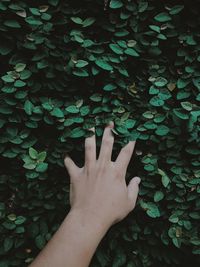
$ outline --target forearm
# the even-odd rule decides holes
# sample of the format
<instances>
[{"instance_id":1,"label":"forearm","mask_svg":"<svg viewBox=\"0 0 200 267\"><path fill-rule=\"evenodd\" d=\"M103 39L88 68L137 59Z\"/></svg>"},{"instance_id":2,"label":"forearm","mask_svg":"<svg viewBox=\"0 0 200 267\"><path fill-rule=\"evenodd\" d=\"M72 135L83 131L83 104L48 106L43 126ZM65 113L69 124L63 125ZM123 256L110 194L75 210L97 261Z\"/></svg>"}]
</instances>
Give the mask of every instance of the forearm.
<instances>
[{"instance_id":1,"label":"forearm","mask_svg":"<svg viewBox=\"0 0 200 267\"><path fill-rule=\"evenodd\" d=\"M95 251L100 241L107 231L109 227L107 224L103 223L93 214L86 214L88 213L83 211L71 210L67 216L56 233L36 259L29 267L82 267L86 267L88 266Z\"/></svg>"}]
</instances>

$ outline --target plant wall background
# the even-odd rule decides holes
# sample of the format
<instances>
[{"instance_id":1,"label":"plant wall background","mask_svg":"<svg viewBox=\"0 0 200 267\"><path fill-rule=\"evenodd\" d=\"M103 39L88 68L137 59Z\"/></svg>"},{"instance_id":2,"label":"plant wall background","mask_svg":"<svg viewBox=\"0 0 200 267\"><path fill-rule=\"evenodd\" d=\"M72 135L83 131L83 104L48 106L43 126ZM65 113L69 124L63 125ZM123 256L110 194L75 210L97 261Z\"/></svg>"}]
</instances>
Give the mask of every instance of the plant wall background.
<instances>
[{"instance_id":1,"label":"plant wall background","mask_svg":"<svg viewBox=\"0 0 200 267\"><path fill-rule=\"evenodd\" d=\"M135 151L127 172L127 181L135 175L139 175L142 179L137 208L128 218L111 228L101 243L91 263L92 267L108 267L188 266L199 267L200 261L200 107L200 21L198 10L199 1L181 1L81 0L16 1L0 0L0 7L0 145L0 267L27 266L44 246L56 230L69 210L69 177L63 163L63 156L67 151L80 167L84 161L84 138L90 135L88 128L96 126L97 144L99 150L105 123L112 119L115 123L115 144L113 154L113 160L128 140L137 140Z\"/></svg>"}]
</instances>

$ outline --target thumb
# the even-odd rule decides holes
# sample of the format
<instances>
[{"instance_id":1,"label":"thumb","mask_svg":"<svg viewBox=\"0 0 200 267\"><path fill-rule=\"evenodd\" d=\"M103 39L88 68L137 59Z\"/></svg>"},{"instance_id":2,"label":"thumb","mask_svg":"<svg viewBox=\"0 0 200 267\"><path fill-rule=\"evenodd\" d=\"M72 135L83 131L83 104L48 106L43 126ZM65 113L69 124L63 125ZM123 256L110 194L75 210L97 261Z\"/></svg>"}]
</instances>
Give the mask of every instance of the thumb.
<instances>
[{"instance_id":1,"label":"thumb","mask_svg":"<svg viewBox=\"0 0 200 267\"><path fill-rule=\"evenodd\" d=\"M128 197L130 200L131 204L134 209L135 205L137 198L139 190L139 184L141 180L139 177L135 177L131 179L128 185Z\"/></svg>"}]
</instances>

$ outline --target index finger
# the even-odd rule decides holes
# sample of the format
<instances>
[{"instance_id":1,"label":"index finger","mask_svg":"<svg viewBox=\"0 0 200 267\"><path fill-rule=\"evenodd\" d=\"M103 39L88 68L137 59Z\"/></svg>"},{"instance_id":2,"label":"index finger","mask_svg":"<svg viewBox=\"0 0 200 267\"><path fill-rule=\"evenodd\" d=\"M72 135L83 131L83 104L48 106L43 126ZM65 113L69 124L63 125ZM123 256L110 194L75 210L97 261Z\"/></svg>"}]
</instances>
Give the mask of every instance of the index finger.
<instances>
[{"instance_id":1,"label":"index finger","mask_svg":"<svg viewBox=\"0 0 200 267\"><path fill-rule=\"evenodd\" d=\"M85 138L85 166L88 166L86 167L91 168L94 164L94 163L96 160L96 140L95 131L95 127L91 127L93 128L88 129L95 133L92 136Z\"/></svg>"},{"instance_id":2,"label":"index finger","mask_svg":"<svg viewBox=\"0 0 200 267\"><path fill-rule=\"evenodd\" d=\"M129 141L129 143L124 146L121 150L115 162L116 164L120 169L122 171L125 173L126 173L127 168L133 153L136 142L137 141Z\"/></svg>"}]
</instances>

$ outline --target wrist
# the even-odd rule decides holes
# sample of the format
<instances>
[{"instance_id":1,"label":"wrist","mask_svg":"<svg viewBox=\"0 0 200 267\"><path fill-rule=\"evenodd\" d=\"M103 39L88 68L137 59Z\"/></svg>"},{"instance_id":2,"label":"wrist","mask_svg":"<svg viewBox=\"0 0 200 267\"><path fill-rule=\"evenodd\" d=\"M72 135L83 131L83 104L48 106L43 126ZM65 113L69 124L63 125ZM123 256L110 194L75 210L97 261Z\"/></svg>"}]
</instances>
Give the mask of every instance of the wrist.
<instances>
[{"instance_id":1,"label":"wrist","mask_svg":"<svg viewBox=\"0 0 200 267\"><path fill-rule=\"evenodd\" d=\"M67 216L73 217L74 219L75 220L80 222L82 226L88 227L90 230L93 229L96 231L97 231L103 235L105 234L112 224L108 220L100 218L100 216L98 216L98 213L94 211L91 211L87 209L71 208L71 209Z\"/></svg>"}]
</instances>

